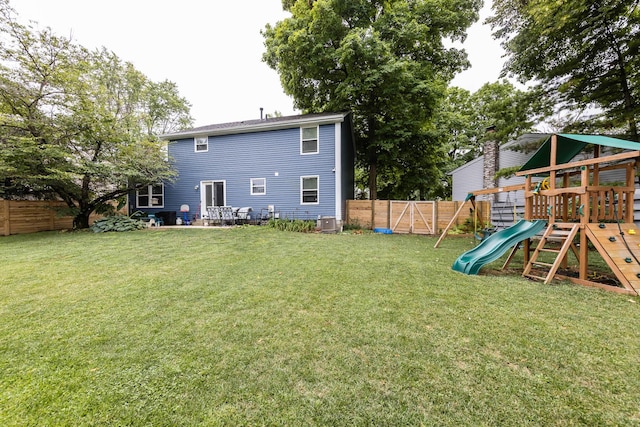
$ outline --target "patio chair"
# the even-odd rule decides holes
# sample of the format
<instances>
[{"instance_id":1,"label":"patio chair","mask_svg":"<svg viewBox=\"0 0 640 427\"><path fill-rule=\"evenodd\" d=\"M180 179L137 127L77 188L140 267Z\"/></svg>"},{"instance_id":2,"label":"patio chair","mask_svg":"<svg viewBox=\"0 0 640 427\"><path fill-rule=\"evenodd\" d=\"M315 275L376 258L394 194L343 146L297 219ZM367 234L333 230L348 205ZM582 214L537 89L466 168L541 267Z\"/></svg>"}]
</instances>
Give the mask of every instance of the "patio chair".
<instances>
[{"instance_id":1,"label":"patio chair","mask_svg":"<svg viewBox=\"0 0 640 427\"><path fill-rule=\"evenodd\" d=\"M216 206L212 206L207 208L207 212L208 216L207 220L207 224L210 225L214 224L215 225L220 225L222 222L222 216L221 212L220 207Z\"/></svg>"},{"instance_id":2,"label":"patio chair","mask_svg":"<svg viewBox=\"0 0 640 427\"><path fill-rule=\"evenodd\" d=\"M233 212L233 208L230 206L221 206L220 209L221 216L221 220L223 224L234 225L235 223L235 218Z\"/></svg>"}]
</instances>

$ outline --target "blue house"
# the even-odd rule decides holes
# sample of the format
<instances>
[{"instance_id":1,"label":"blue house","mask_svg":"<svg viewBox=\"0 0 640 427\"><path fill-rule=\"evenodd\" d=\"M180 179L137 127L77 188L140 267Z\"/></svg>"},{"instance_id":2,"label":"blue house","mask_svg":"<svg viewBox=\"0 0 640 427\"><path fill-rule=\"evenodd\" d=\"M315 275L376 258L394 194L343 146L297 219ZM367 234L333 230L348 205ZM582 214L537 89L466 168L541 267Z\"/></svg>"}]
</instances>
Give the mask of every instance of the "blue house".
<instances>
[{"instance_id":1,"label":"blue house","mask_svg":"<svg viewBox=\"0 0 640 427\"><path fill-rule=\"evenodd\" d=\"M354 197L354 143L350 113L323 113L261 119L203 126L161 136L168 141L168 155L179 175L175 182L150 186L137 192L131 207L151 213L170 212L182 217L181 207L189 205L188 219L192 220L206 217L208 208L214 206L250 207L254 218L269 212L282 218L315 219L334 216L338 225L344 217L346 200Z\"/></svg>"}]
</instances>

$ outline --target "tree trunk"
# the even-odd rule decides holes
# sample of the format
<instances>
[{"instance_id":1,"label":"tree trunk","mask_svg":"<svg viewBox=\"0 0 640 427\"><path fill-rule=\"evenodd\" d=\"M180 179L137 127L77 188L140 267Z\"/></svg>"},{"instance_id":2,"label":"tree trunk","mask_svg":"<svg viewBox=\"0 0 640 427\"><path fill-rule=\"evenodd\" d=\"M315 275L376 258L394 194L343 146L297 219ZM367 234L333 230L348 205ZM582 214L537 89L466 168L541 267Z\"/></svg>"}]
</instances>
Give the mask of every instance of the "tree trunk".
<instances>
[{"instance_id":1,"label":"tree trunk","mask_svg":"<svg viewBox=\"0 0 640 427\"><path fill-rule=\"evenodd\" d=\"M369 163L369 176L368 183L370 194L370 200L377 200L377 159L378 161L377 147L375 143L376 139L376 122L375 118L370 116L366 120L368 129L367 130L367 155Z\"/></svg>"},{"instance_id":2,"label":"tree trunk","mask_svg":"<svg viewBox=\"0 0 640 427\"><path fill-rule=\"evenodd\" d=\"M73 224L73 228L76 229L84 229L89 228L89 219L91 212L92 211L88 211L82 210L74 217Z\"/></svg>"},{"instance_id":3,"label":"tree trunk","mask_svg":"<svg viewBox=\"0 0 640 427\"><path fill-rule=\"evenodd\" d=\"M370 200L377 200L377 166L375 161L371 161L369 167L369 176L368 183L370 194Z\"/></svg>"}]
</instances>

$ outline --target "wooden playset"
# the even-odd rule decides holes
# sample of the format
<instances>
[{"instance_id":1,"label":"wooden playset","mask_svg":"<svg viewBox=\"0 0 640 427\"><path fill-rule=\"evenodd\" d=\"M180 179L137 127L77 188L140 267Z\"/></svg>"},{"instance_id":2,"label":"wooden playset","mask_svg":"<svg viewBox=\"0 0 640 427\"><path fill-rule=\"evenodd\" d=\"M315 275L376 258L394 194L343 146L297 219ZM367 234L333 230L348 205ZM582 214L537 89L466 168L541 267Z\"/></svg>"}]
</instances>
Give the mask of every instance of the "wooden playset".
<instances>
[{"instance_id":1,"label":"wooden playset","mask_svg":"<svg viewBox=\"0 0 640 427\"><path fill-rule=\"evenodd\" d=\"M508 266L520 246L524 252L524 265L523 276L548 283L555 278L568 280L581 285L592 286L627 294L640 295L640 229L634 223L634 200L637 163L640 158L640 143L593 135L554 134L550 136L516 175L525 177L525 184L507 187L474 191L466 199L473 204L477 196L505 191L524 190L524 220L530 221L543 220L548 224L543 233L532 238L528 236L514 245L503 267ZM589 271L589 243L596 249L617 280L616 284L599 281ZM625 179L614 184L600 183L601 173L606 171L616 171ZM577 154L588 146L593 147L593 156L584 160L572 161ZM577 271L567 271L569 252L573 253L577 261ZM436 245L438 246L453 222L455 217L443 232Z\"/></svg>"}]
</instances>

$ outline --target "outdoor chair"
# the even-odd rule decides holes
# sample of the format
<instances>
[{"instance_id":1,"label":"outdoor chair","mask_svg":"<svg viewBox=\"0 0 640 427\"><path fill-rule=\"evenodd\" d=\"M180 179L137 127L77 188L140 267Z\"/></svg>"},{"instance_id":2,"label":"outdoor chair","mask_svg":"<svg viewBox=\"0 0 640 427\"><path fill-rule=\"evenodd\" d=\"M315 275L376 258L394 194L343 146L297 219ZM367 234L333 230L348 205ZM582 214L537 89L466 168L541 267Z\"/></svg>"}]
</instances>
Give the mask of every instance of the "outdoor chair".
<instances>
[{"instance_id":1,"label":"outdoor chair","mask_svg":"<svg viewBox=\"0 0 640 427\"><path fill-rule=\"evenodd\" d=\"M233 208L230 206L222 206L220 207L221 219L222 224L233 225L235 224L235 219L233 211Z\"/></svg>"},{"instance_id":2,"label":"outdoor chair","mask_svg":"<svg viewBox=\"0 0 640 427\"><path fill-rule=\"evenodd\" d=\"M207 220L207 224L210 225L214 224L215 225L220 225L222 222L222 214L219 206L212 206L207 208L207 212L208 216Z\"/></svg>"}]
</instances>

